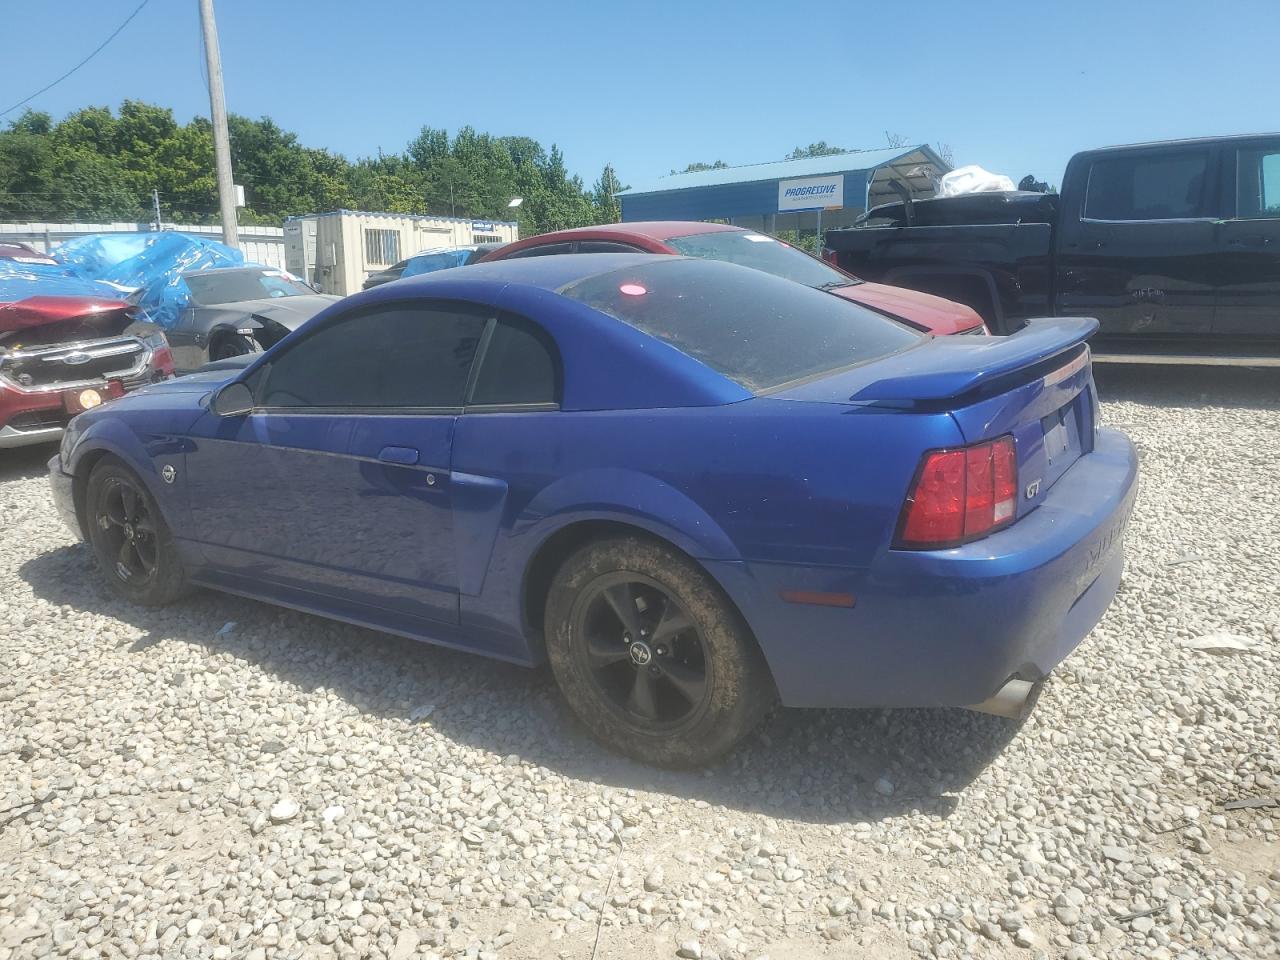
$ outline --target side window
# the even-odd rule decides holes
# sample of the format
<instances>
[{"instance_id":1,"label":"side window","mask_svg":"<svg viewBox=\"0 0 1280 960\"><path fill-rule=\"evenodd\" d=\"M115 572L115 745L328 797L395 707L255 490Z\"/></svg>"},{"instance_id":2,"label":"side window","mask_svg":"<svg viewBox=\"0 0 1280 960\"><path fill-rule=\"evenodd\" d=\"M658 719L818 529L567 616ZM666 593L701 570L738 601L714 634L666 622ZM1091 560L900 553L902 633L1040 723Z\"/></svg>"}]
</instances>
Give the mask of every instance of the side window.
<instances>
[{"instance_id":1,"label":"side window","mask_svg":"<svg viewBox=\"0 0 1280 960\"><path fill-rule=\"evenodd\" d=\"M358 313L329 324L294 345L266 369L259 402L266 407L368 408L461 407L465 387L479 339L487 320L486 311L460 305L393 304Z\"/></svg>"},{"instance_id":2,"label":"side window","mask_svg":"<svg viewBox=\"0 0 1280 960\"><path fill-rule=\"evenodd\" d=\"M1132 156L1123 155L1097 160L1092 164L1086 194L1084 214L1085 219L1125 221L1197 218L1206 215L1204 202L1209 156L1208 151L1196 150Z\"/></svg>"},{"instance_id":3,"label":"side window","mask_svg":"<svg viewBox=\"0 0 1280 960\"><path fill-rule=\"evenodd\" d=\"M1243 219L1271 219L1280 218L1280 144L1262 148L1239 150L1237 158L1237 217Z\"/></svg>"},{"instance_id":4,"label":"side window","mask_svg":"<svg viewBox=\"0 0 1280 960\"><path fill-rule=\"evenodd\" d=\"M557 350L552 338L540 327L520 317L504 316L497 323L484 353L470 400L471 405L514 405L555 403L559 401L560 369Z\"/></svg>"},{"instance_id":5,"label":"side window","mask_svg":"<svg viewBox=\"0 0 1280 960\"><path fill-rule=\"evenodd\" d=\"M581 241L578 245L577 253L628 253L643 252L637 247L627 243L603 241Z\"/></svg>"},{"instance_id":6,"label":"side window","mask_svg":"<svg viewBox=\"0 0 1280 960\"><path fill-rule=\"evenodd\" d=\"M535 246L519 250L501 259L512 259L572 253L572 243L565 242L547 244L540 246Z\"/></svg>"}]
</instances>

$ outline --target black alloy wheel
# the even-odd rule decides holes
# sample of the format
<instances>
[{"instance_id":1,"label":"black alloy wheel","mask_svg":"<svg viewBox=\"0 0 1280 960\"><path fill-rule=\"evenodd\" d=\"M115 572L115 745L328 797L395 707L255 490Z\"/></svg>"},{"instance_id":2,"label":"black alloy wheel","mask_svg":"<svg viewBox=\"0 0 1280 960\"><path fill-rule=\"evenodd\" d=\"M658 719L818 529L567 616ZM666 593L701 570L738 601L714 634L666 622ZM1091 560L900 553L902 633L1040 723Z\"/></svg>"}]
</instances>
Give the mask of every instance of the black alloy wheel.
<instances>
[{"instance_id":1,"label":"black alloy wheel","mask_svg":"<svg viewBox=\"0 0 1280 960\"><path fill-rule=\"evenodd\" d=\"M101 532L101 542L108 557L114 555L113 573L123 582L132 586L143 586L155 579L158 561L157 529L146 495L131 482L120 477L111 477L106 482L98 502L94 521Z\"/></svg>"},{"instance_id":2,"label":"black alloy wheel","mask_svg":"<svg viewBox=\"0 0 1280 960\"><path fill-rule=\"evenodd\" d=\"M706 703L709 665L700 631L681 605L657 581L641 574L621 571L604 575L585 587L579 596L574 611L575 632L584 639L583 650L590 678L604 698L619 711L655 729L679 726Z\"/></svg>"},{"instance_id":3,"label":"black alloy wheel","mask_svg":"<svg viewBox=\"0 0 1280 960\"><path fill-rule=\"evenodd\" d=\"M94 465L87 479L82 509L85 533L107 583L112 591L127 600L147 606L165 606L188 592L184 567L177 547L157 502L143 481L119 459L108 455Z\"/></svg>"},{"instance_id":4,"label":"black alloy wheel","mask_svg":"<svg viewBox=\"0 0 1280 960\"><path fill-rule=\"evenodd\" d=\"M548 589L543 617L546 649L552 672L571 707L594 737L613 749L642 762L685 768L714 762L753 731L778 698L769 668L746 622L716 582L693 559L665 544L642 535L623 535L586 542L563 559Z\"/></svg>"}]
</instances>

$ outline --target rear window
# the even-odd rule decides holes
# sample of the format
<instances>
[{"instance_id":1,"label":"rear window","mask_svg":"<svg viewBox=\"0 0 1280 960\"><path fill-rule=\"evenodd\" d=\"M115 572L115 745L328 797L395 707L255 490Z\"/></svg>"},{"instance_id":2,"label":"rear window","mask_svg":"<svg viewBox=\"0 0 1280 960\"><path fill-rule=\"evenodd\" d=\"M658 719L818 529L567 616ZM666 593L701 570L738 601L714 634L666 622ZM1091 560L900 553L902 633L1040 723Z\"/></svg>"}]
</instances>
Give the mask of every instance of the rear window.
<instances>
[{"instance_id":1,"label":"rear window","mask_svg":"<svg viewBox=\"0 0 1280 960\"><path fill-rule=\"evenodd\" d=\"M895 353L922 340L922 335L898 323L841 298L763 272L723 262L657 257L652 261L579 280L558 291L672 345L750 390L761 391Z\"/></svg>"},{"instance_id":2,"label":"rear window","mask_svg":"<svg viewBox=\"0 0 1280 960\"><path fill-rule=\"evenodd\" d=\"M860 282L813 257L772 237L751 231L715 231L667 239L665 243L685 256L724 261L756 269L812 287L830 289Z\"/></svg>"}]
</instances>

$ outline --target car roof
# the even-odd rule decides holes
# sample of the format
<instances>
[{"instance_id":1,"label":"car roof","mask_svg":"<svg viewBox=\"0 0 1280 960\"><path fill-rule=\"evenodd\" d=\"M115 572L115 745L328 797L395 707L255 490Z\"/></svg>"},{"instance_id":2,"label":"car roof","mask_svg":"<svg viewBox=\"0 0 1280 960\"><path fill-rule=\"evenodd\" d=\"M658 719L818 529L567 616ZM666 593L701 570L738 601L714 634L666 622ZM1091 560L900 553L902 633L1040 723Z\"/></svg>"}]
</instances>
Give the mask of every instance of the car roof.
<instances>
[{"instance_id":1,"label":"car roof","mask_svg":"<svg viewBox=\"0 0 1280 960\"><path fill-rule=\"evenodd\" d=\"M230 267L209 267L190 271L186 271L181 274L182 278L216 273L220 275L225 274L233 274L239 272L258 272L274 270L278 272L284 272L280 269L257 264L246 264L242 266Z\"/></svg>"},{"instance_id":2,"label":"car roof","mask_svg":"<svg viewBox=\"0 0 1280 960\"><path fill-rule=\"evenodd\" d=\"M1218 136L1208 136L1116 144L1080 151L1084 153L1098 153L1106 151L1144 150L1151 148L1211 145L1222 143L1226 144L1263 139L1272 139L1278 137L1280 133L1253 133L1249 134L1237 134Z\"/></svg>"},{"instance_id":3,"label":"car roof","mask_svg":"<svg viewBox=\"0 0 1280 960\"><path fill-rule=\"evenodd\" d=\"M6 256L12 253L17 253L45 257L49 257L48 254L37 250L26 243L15 241L0 241L0 251L5 251Z\"/></svg>"},{"instance_id":4,"label":"car roof","mask_svg":"<svg viewBox=\"0 0 1280 960\"><path fill-rule=\"evenodd\" d=\"M539 243L588 239L616 239L623 240L639 237L660 241L694 234L731 231L744 232L744 228L731 225L696 221L639 221L571 228L552 232L513 242L512 246L533 246L535 239Z\"/></svg>"},{"instance_id":5,"label":"car roof","mask_svg":"<svg viewBox=\"0 0 1280 960\"><path fill-rule=\"evenodd\" d=\"M384 286L392 291L389 296L403 296L409 293L434 294L428 287L462 281L503 286L514 283L553 291L580 280L614 270L651 262L652 254L630 253L595 253L574 255L565 254L490 261L413 276ZM384 288L374 288L369 294Z\"/></svg>"},{"instance_id":6,"label":"car roof","mask_svg":"<svg viewBox=\"0 0 1280 960\"><path fill-rule=\"evenodd\" d=\"M334 317L377 305L418 299L483 304L529 318L543 327L556 341L566 373L562 410L641 409L664 407L705 406L741 401L752 396L751 391L668 343L589 304L565 296L559 291L572 283L618 271L655 266L655 262L687 260L709 269L750 269L715 261L640 253L595 253L554 255L494 261L445 269L375 286L345 298L331 308Z\"/></svg>"}]
</instances>

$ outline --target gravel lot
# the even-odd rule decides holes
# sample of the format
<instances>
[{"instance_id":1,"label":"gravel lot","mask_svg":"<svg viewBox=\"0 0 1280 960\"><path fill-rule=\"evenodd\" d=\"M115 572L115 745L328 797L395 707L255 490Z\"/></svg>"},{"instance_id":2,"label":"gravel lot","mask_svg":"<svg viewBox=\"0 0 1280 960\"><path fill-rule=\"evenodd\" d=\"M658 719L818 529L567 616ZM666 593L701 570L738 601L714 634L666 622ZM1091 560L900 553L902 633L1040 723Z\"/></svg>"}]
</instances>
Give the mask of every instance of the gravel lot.
<instances>
[{"instance_id":1,"label":"gravel lot","mask_svg":"<svg viewBox=\"0 0 1280 960\"><path fill-rule=\"evenodd\" d=\"M1108 422L1124 427L1142 448L1142 490L1129 534L1126 579L1107 618L1051 682L1024 727L960 711L782 711L747 746L715 770L680 775L643 768L603 752L572 721L546 672L529 672L234 598L203 593L168 611L137 610L109 597L49 504L41 450L0 453L0 957L311 957L626 958L1195 957L1280 956L1280 380L1274 373L1108 370L1099 374ZM1219 632L1240 638L1211 643L1218 653L1183 644Z\"/></svg>"}]
</instances>

